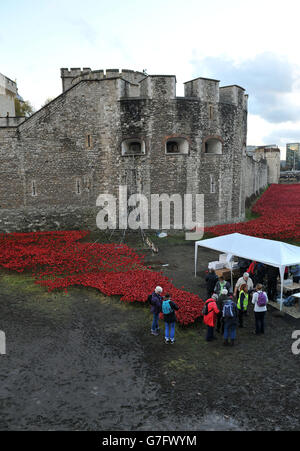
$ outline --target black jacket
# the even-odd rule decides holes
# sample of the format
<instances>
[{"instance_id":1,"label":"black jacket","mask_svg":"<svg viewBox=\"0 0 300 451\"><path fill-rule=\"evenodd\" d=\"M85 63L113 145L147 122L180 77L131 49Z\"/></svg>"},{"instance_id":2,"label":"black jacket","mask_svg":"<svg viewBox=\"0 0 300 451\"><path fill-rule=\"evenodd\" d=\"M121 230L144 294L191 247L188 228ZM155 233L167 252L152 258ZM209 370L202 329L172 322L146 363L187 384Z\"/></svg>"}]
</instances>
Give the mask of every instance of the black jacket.
<instances>
[{"instance_id":1,"label":"black jacket","mask_svg":"<svg viewBox=\"0 0 300 451\"><path fill-rule=\"evenodd\" d=\"M218 277L215 272L209 272L206 277L206 282L207 290L213 292L217 282L219 281Z\"/></svg>"},{"instance_id":2,"label":"black jacket","mask_svg":"<svg viewBox=\"0 0 300 451\"><path fill-rule=\"evenodd\" d=\"M277 279L280 273L279 274L279 269L275 267L267 265L267 276L268 280L272 280Z\"/></svg>"},{"instance_id":3,"label":"black jacket","mask_svg":"<svg viewBox=\"0 0 300 451\"><path fill-rule=\"evenodd\" d=\"M176 304L172 301L170 301L170 305L173 310L170 314L164 314L164 322L171 323L177 322L176 321L176 316L175 311L179 310L179 308L177 304Z\"/></svg>"}]
</instances>

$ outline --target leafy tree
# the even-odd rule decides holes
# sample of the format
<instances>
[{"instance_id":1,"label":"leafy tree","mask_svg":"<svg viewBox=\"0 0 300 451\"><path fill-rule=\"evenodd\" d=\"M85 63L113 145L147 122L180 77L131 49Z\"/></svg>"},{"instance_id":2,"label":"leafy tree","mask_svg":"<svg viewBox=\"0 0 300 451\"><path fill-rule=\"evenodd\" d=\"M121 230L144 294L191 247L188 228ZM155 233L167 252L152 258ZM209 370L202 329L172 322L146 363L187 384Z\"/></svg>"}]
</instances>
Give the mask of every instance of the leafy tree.
<instances>
[{"instance_id":1,"label":"leafy tree","mask_svg":"<svg viewBox=\"0 0 300 451\"><path fill-rule=\"evenodd\" d=\"M16 116L19 117L29 117L34 113L34 109L32 106L29 101L20 101L19 99L15 98L15 106Z\"/></svg>"},{"instance_id":2,"label":"leafy tree","mask_svg":"<svg viewBox=\"0 0 300 451\"><path fill-rule=\"evenodd\" d=\"M47 98L42 106L42 107L45 106L53 100L54 100L55 97L51 97Z\"/></svg>"}]
</instances>

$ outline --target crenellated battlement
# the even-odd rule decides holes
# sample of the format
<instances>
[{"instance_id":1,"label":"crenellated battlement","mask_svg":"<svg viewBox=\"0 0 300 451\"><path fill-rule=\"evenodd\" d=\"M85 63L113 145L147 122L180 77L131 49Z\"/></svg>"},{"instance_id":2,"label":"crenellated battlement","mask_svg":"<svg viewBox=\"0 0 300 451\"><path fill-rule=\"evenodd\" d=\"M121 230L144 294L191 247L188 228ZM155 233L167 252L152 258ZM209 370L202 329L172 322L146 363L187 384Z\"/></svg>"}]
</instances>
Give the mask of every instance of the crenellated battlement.
<instances>
[{"instance_id":1,"label":"crenellated battlement","mask_svg":"<svg viewBox=\"0 0 300 451\"><path fill-rule=\"evenodd\" d=\"M82 81L85 80L101 81L106 79L119 78L128 83L122 90L124 97L133 98L147 98L176 99L176 75L148 75L144 72L140 72L127 69L119 69L91 70L91 68L61 68L61 75L63 86L63 92ZM184 83L184 98L192 98L212 104L225 103L234 105L247 111L248 105L248 95L245 94L245 89L237 85L219 87L220 81L203 77L199 77Z\"/></svg>"},{"instance_id":2,"label":"crenellated battlement","mask_svg":"<svg viewBox=\"0 0 300 451\"><path fill-rule=\"evenodd\" d=\"M72 69L65 68L61 68L61 75L63 88L63 92L70 88L78 83L83 80L99 80L115 78L122 78L127 81L131 83L135 84L139 83L142 79L146 77L145 73L126 69L114 69L98 70L92 71L91 68L70 68Z\"/></svg>"}]
</instances>

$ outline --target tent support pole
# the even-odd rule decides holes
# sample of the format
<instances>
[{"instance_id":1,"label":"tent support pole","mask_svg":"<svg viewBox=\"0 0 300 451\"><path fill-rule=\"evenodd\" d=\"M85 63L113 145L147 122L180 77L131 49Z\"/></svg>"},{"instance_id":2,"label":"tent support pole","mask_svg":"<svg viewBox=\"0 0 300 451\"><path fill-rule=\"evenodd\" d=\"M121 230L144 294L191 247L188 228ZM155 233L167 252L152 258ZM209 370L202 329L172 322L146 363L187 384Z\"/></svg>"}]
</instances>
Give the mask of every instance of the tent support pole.
<instances>
[{"instance_id":1,"label":"tent support pole","mask_svg":"<svg viewBox=\"0 0 300 451\"><path fill-rule=\"evenodd\" d=\"M281 289L280 306L280 311L284 310L283 309L283 292L284 276L286 267L280 267L280 271L281 285Z\"/></svg>"}]
</instances>

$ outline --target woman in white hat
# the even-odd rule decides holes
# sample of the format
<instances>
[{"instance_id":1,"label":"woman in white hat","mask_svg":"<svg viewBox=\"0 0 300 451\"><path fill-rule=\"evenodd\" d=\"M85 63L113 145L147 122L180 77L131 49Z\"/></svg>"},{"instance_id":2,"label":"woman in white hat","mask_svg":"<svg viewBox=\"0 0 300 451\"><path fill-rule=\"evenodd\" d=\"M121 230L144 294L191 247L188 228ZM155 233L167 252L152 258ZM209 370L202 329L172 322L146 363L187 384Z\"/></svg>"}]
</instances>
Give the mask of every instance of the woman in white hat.
<instances>
[{"instance_id":1,"label":"woman in white hat","mask_svg":"<svg viewBox=\"0 0 300 451\"><path fill-rule=\"evenodd\" d=\"M157 286L153 294L152 293L151 304L151 313L153 313L153 321L151 329L151 334L155 336L159 335L160 330L159 327L159 317L160 313L162 310L162 303L163 299L162 295L163 289L159 286Z\"/></svg>"}]
</instances>

